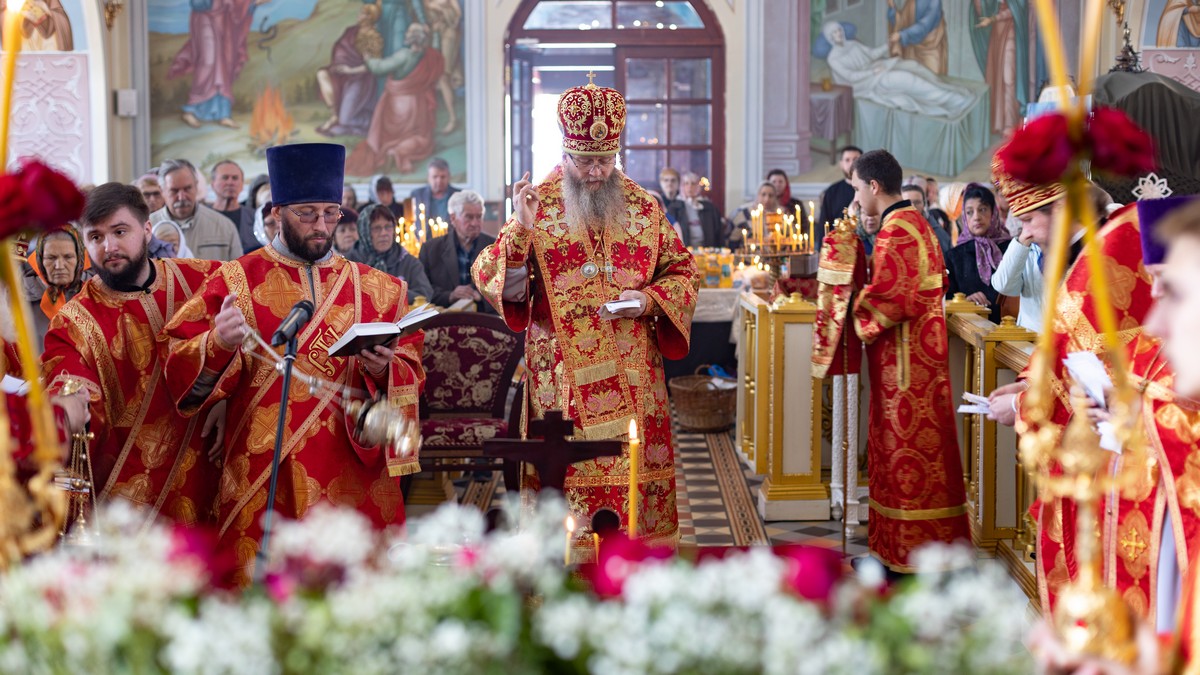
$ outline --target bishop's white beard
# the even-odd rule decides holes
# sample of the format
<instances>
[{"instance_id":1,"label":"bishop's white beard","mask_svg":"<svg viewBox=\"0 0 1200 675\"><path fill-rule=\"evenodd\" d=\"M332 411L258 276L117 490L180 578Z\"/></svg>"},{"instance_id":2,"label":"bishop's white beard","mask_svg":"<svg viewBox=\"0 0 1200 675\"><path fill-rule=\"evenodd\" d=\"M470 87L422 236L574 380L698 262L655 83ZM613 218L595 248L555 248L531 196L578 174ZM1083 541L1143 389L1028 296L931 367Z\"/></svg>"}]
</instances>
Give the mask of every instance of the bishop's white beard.
<instances>
[{"instance_id":1,"label":"bishop's white beard","mask_svg":"<svg viewBox=\"0 0 1200 675\"><path fill-rule=\"evenodd\" d=\"M589 227L600 229L611 223L623 224L628 217L626 198L623 185L623 175L619 169L614 169L608 178L595 191L588 189L585 180L577 180L569 171L563 170L563 193L565 217L569 226L574 230Z\"/></svg>"}]
</instances>

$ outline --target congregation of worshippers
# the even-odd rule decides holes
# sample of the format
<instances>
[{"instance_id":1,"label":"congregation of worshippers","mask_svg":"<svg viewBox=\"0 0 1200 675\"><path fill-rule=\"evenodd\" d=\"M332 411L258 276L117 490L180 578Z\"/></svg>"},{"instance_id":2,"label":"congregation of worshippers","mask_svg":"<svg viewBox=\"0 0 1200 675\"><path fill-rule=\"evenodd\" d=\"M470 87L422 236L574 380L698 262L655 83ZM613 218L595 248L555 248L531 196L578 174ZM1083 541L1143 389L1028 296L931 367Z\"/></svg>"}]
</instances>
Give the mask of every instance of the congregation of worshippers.
<instances>
[{"instance_id":1,"label":"congregation of worshippers","mask_svg":"<svg viewBox=\"0 0 1200 675\"><path fill-rule=\"evenodd\" d=\"M766 172L752 200L723 215L708 197L708 180L688 166L662 167L656 184L638 184L623 173L619 158L626 105L619 91L587 83L565 91L558 101L562 159L548 176L519 176L487 234L488 205L477 192L450 184L458 168L437 157L427 160L427 181L404 196L386 174L356 185L345 181L346 147L326 142L268 147L266 175L247 177L238 162L170 159L144 175L90 187L78 219L38 233L23 252L23 296L41 349L40 368L64 435L89 430L88 469L95 501L128 500L154 519L213 526L237 562L230 584L249 585L267 510L300 519L321 501L356 508L379 528L403 524L422 476L451 500L463 493L453 484L500 476L509 492L544 486L535 461L507 467L478 452L488 438L526 438L552 412L569 421L576 440L619 440L619 451L568 465L559 487L583 524L606 512L632 535L669 547L682 542L676 472L677 436L695 426L673 386L679 363L703 347L695 314L705 297L731 297L734 334L721 336L739 363L701 373L737 386L758 377L757 402L738 397L716 430L730 435L749 471L780 472L765 452L804 453L819 468L805 480L833 491L817 497L816 521L836 517L893 578L914 572L910 553L929 543L991 540L992 554L1007 545L1049 608L1072 566L1062 501L1033 502L1033 490L998 479L997 444L1016 445L1001 427L1018 426L1030 380L1011 364L1007 384L980 391L968 434L950 394L962 394L963 315L979 326L1015 331L1014 343L1029 344L1047 330L1078 352L1095 348L1097 331L1084 258L1099 254L1111 276L1120 329L1148 358L1134 360L1148 407L1170 406L1147 431L1157 440L1162 475L1137 500L1113 499L1105 523L1105 578L1160 632L1171 632L1198 516L1187 483L1200 412L1184 401L1195 381L1171 373L1191 358L1168 324L1190 314L1149 314L1156 301L1186 306L1184 287L1160 284L1169 242L1155 228L1194 238L1200 213L1192 198L1174 197L1119 204L1095 182L1086 191L1095 223L1067 222L1062 304L1054 325L1042 324L1054 223L1068 203L1064 185L1022 182L995 160L988 180L961 184L907 172L887 148L842 147L830 154L842 176L809 202L795 197L786 171ZM810 381L841 378L841 401L862 399L866 453L822 458L819 402L786 400L788 387L766 385L798 373ZM811 352L776 352L788 366L750 370L747 361L771 364L742 330L746 313L787 317L806 306ZM418 450L369 435L369 423L339 396L348 390L420 425ZM426 303L440 312L421 329L339 350L341 339L363 325L395 324ZM287 344L297 374L286 391L279 364ZM21 357L6 334L6 371L21 376ZM765 485L760 518L802 520L778 513ZM771 437L767 427L786 412L801 419L799 433L781 421ZM969 447L990 433L988 465ZM1087 225L1099 228L1097 249L1084 251ZM998 502L1010 511L1004 535L997 534ZM1123 545L1135 524L1144 547ZM577 545L578 560L592 555L591 541Z\"/></svg>"}]
</instances>

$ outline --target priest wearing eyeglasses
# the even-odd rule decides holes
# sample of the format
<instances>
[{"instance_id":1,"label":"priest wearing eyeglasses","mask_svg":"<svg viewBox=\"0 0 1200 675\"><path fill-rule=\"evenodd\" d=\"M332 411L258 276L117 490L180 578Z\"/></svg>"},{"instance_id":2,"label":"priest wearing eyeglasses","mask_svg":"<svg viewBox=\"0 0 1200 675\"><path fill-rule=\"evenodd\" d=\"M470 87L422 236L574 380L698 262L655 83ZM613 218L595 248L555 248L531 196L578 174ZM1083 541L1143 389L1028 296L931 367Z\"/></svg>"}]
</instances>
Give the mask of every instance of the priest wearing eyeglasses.
<instances>
[{"instance_id":1,"label":"priest wearing eyeglasses","mask_svg":"<svg viewBox=\"0 0 1200 675\"><path fill-rule=\"evenodd\" d=\"M248 585L261 534L260 520L265 511L283 379L272 363L252 356L255 349L244 346L251 330L270 337L301 299L315 307L311 320L296 333L298 347L295 370L335 384L312 392L302 379L292 379L275 508L283 518L302 518L314 505L324 502L356 508L380 528L405 521L399 476L420 470L415 457L392 457L381 448L360 443L351 420L333 398L345 387L383 395L415 418L418 392L424 378L421 362L422 333L348 357L329 357L328 350L354 323L397 321L407 312L405 281L332 253L333 234L339 220L345 150L342 145L316 144L281 145L267 150L275 217L282 227L271 244L220 267L164 329L173 346L166 365L168 386L179 410L189 416L223 400L228 401L228 419L224 434L223 471L215 507L222 549L234 552L239 566L232 584Z\"/></svg>"},{"instance_id":2,"label":"priest wearing eyeglasses","mask_svg":"<svg viewBox=\"0 0 1200 675\"><path fill-rule=\"evenodd\" d=\"M574 422L576 439L624 439L635 420L643 441L636 477L640 506L636 515L636 535L652 541L674 544L678 536L671 426L662 358L687 355L699 280L696 264L656 201L615 165L627 108L619 92L590 84L565 91L558 101L559 124L563 134L563 162L536 186L523 179L514 186L515 213L501 229L497 240L480 254L471 268L476 286L514 331L526 331L527 382L524 421L535 419L555 409ZM587 524L601 509L615 512L623 523L629 523L630 453L578 463L568 470L564 491L572 511ZM593 548L577 543L578 560L590 559ZM537 478L527 473L522 480L522 488L537 488ZM606 308L607 302L626 300L627 308Z\"/></svg>"}]
</instances>

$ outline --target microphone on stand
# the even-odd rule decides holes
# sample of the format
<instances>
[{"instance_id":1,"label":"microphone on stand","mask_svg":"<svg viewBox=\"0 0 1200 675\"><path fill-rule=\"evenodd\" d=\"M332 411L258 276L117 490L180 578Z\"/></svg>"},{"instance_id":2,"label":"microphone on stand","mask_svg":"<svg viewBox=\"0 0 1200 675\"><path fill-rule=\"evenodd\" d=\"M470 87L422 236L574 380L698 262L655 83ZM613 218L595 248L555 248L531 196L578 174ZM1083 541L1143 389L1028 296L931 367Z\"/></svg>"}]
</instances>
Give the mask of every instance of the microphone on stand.
<instances>
[{"instance_id":1,"label":"microphone on stand","mask_svg":"<svg viewBox=\"0 0 1200 675\"><path fill-rule=\"evenodd\" d=\"M309 300L301 300L295 305L272 336L271 346L279 346L294 338L298 331L311 320L314 310L314 305Z\"/></svg>"}]
</instances>

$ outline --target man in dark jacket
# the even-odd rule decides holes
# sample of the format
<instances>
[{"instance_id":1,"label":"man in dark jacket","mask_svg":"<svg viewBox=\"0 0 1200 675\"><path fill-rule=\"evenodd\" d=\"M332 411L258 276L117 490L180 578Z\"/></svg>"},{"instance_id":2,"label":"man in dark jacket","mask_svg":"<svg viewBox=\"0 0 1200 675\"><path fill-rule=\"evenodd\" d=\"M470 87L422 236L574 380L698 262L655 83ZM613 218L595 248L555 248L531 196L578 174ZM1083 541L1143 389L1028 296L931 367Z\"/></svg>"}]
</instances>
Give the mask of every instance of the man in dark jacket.
<instances>
[{"instance_id":1,"label":"man in dark jacket","mask_svg":"<svg viewBox=\"0 0 1200 675\"><path fill-rule=\"evenodd\" d=\"M682 234L685 247L724 247L726 243L723 220L715 205L701 194L700 180L698 175L693 172L686 172L681 178L681 188L678 198L668 203L667 216L677 224Z\"/></svg>"},{"instance_id":2,"label":"man in dark jacket","mask_svg":"<svg viewBox=\"0 0 1200 675\"><path fill-rule=\"evenodd\" d=\"M427 184L414 189L410 195L410 199L414 210L413 219L419 217L419 205L424 204L427 222L439 217L449 221L450 215L448 204L449 198L461 190L450 185L450 168L447 161L439 157L434 157L429 161L427 171ZM424 233L428 236L428 230Z\"/></svg>"},{"instance_id":3,"label":"man in dark jacket","mask_svg":"<svg viewBox=\"0 0 1200 675\"><path fill-rule=\"evenodd\" d=\"M419 257L434 290L429 300L437 305L447 307L462 299L475 301L478 311L494 313L494 309L482 299L471 277L471 267L479 253L494 242L496 238L480 233L484 208L482 197L474 191L464 190L452 195L448 204L451 227L447 233L428 242L421 249Z\"/></svg>"}]
</instances>

